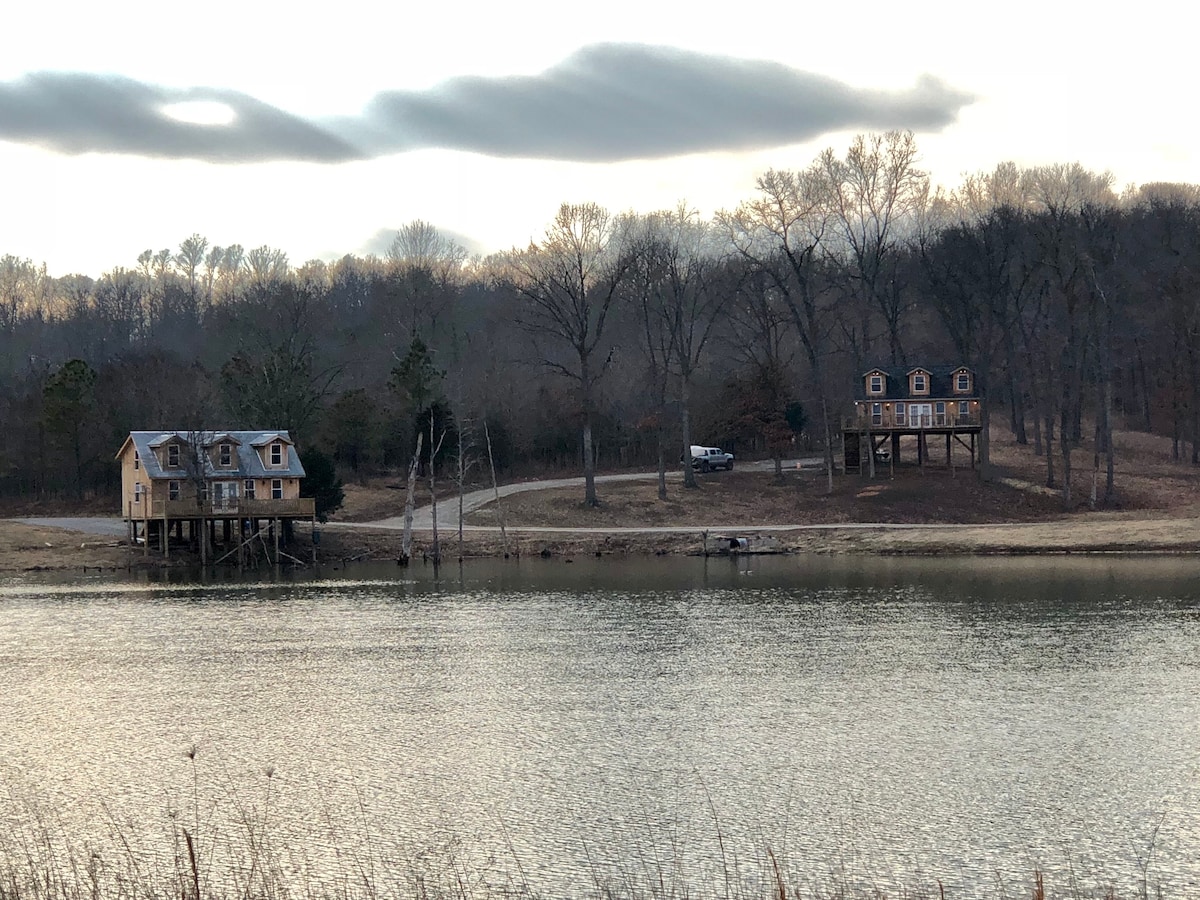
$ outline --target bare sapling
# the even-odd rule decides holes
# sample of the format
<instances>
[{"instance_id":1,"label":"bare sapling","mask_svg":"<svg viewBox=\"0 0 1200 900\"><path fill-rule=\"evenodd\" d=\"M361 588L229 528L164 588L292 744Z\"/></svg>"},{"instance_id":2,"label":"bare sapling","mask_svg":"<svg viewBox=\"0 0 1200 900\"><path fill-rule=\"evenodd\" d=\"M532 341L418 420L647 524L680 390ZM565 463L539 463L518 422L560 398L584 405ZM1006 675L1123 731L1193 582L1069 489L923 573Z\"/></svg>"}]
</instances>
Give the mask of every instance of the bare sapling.
<instances>
[{"instance_id":1,"label":"bare sapling","mask_svg":"<svg viewBox=\"0 0 1200 900\"><path fill-rule=\"evenodd\" d=\"M429 424L430 439L429 444L429 486L431 502L432 544L432 558L435 566L439 564L441 559L438 529L436 488L435 483L435 459L440 450L446 434L445 428L434 444L434 414L431 408Z\"/></svg>"},{"instance_id":2,"label":"bare sapling","mask_svg":"<svg viewBox=\"0 0 1200 900\"><path fill-rule=\"evenodd\" d=\"M412 542L412 531L414 496L417 474L423 443L423 432L418 432L416 448L409 467L403 526L401 557L399 561L403 565L407 565L411 558Z\"/></svg>"},{"instance_id":3,"label":"bare sapling","mask_svg":"<svg viewBox=\"0 0 1200 900\"><path fill-rule=\"evenodd\" d=\"M464 504L464 488L466 471L463 453L464 449L463 438L463 428L459 427L457 434L458 451L457 468L458 508L457 538L459 559L462 560L463 550L463 526Z\"/></svg>"},{"instance_id":4,"label":"bare sapling","mask_svg":"<svg viewBox=\"0 0 1200 900\"><path fill-rule=\"evenodd\" d=\"M501 534L504 557L508 559L509 553L505 525L505 521L498 488L494 459L487 421L485 417L484 422L485 436L497 515Z\"/></svg>"}]
</instances>

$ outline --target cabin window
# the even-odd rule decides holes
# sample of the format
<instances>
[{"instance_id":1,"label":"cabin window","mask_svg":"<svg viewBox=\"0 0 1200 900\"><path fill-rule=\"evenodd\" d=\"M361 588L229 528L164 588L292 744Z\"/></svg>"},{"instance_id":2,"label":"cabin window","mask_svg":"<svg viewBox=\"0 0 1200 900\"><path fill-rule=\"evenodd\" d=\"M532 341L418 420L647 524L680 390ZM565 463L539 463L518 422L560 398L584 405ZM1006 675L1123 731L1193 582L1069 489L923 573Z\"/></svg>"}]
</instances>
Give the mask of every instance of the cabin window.
<instances>
[{"instance_id":1,"label":"cabin window","mask_svg":"<svg viewBox=\"0 0 1200 900\"><path fill-rule=\"evenodd\" d=\"M198 485L198 495L201 501L207 501L209 496L209 486L207 482L204 482Z\"/></svg>"},{"instance_id":2,"label":"cabin window","mask_svg":"<svg viewBox=\"0 0 1200 900\"><path fill-rule=\"evenodd\" d=\"M228 444L221 444L219 447L219 466L223 468L228 468L232 467L232 445Z\"/></svg>"},{"instance_id":3,"label":"cabin window","mask_svg":"<svg viewBox=\"0 0 1200 900\"><path fill-rule=\"evenodd\" d=\"M134 502L139 504L142 500L143 494L143 485L140 483L136 483L134 487Z\"/></svg>"},{"instance_id":4,"label":"cabin window","mask_svg":"<svg viewBox=\"0 0 1200 900\"><path fill-rule=\"evenodd\" d=\"M960 424L968 424L970 420L969 401L959 401L958 406L958 417Z\"/></svg>"},{"instance_id":5,"label":"cabin window","mask_svg":"<svg viewBox=\"0 0 1200 900\"><path fill-rule=\"evenodd\" d=\"M944 426L946 423L946 403L943 401L939 401L935 403L935 424L939 426Z\"/></svg>"},{"instance_id":6,"label":"cabin window","mask_svg":"<svg viewBox=\"0 0 1200 900\"><path fill-rule=\"evenodd\" d=\"M883 393L883 376L878 374L872 374L869 379L869 392L876 395Z\"/></svg>"},{"instance_id":7,"label":"cabin window","mask_svg":"<svg viewBox=\"0 0 1200 900\"><path fill-rule=\"evenodd\" d=\"M912 390L914 394L923 394L928 392L926 374L919 373L912 376Z\"/></svg>"},{"instance_id":8,"label":"cabin window","mask_svg":"<svg viewBox=\"0 0 1200 900\"><path fill-rule=\"evenodd\" d=\"M283 444L275 443L270 446L270 465L274 467L278 467L283 465Z\"/></svg>"},{"instance_id":9,"label":"cabin window","mask_svg":"<svg viewBox=\"0 0 1200 900\"><path fill-rule=\"evenodd\" d=\"M906 408L904 402L897 402L895 405L895 424L899 426L904 426L906 423Z\"/></svg>"},{"instance_id":10,"label":"cabin window","mask_svg":"<svg viewBox=\"0 0 1200 900\"><path fill-rule=\"evenodd\" d=\"M871 404L871 419L872 425L882 425L882 404L877 402Z\"/></svg>"},{"instance_id":11,"label":"cabin window","mask_svg":"<svg viewBox=\"0 0 1200 900\"><path fill-rule=\"evenodd\" d=\"M244 484L244 495L246 499L255 499L255 481L252 479L245 479Z\"/></svg>"},{"instance_id":12,"label":"cabin window","mask_svg":"<svg viewBox=\"0 0 1200 900\"><path fill-rule=\"evenodd\" d=\"M171 444L167 446L167 466L170 468L179 468L179 451L180 449L178 444Z\"/></svg>"},{"instance_id":13,"label":"cabin window","mask_svg":"<svg viewBox=\"0 0 1200 900\"><path fill-rule=\"evenodd\" d=\"M271 487L272 500L279 500L283 499L283 483L282 479L273 479Z\"/></svg>"},{"instance_id":14,"label":"cabin window","mask_svg":"<svg viewBox=\"0 0 1200 900\"><path fill-rule=\"evenodd\" d=\"M970 374L965 372L956 374L956 390L961 393L967 393L971 391L970 380Z\"/></svg>"},{"instance_id":15,"label":"cabin window","mask_svg":"<svg viewBox=\"0 0 1200 900\"><path fill-rule=\"evenodd\" d=\"M139 452L135 449L133 461L133 468L137 471L140 467L140 457Z\"/></svg>"},{"instance_id":16,"label":"cabin window","mask_svg":"<svg viewBox=\"0 0 1200 900\"><path fill-rule=\"evenodd\" d=\"M172 501L178 501L180 498L180 481L168 481L168 499Z\"/></svg>"}]
</instances>

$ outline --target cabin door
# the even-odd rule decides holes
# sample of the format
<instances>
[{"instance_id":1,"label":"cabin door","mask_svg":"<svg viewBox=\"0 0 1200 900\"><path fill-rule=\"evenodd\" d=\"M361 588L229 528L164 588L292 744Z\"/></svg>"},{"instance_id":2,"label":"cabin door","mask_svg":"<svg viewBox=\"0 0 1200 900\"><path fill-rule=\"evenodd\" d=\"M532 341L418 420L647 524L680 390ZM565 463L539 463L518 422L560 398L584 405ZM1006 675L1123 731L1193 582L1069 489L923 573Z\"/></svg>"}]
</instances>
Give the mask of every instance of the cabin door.
<instances>
[{"instance_id":1,"label":"cabin door","mask_svg":"<svg viewBox=\"0 0 1200 900\"><path fill-rule=\"evenodd\" d=\"M930 403L911 403L908 408L910 423L920 428L926 428L933 426L933 405Z\"/></svg>"},{"instance_id":2,"label":"cabin door","mask_svg":"<svg viewBox=\"0 0 1200 900\"><path fill-rule=\"evenodd\" d=\"M235 511L237 507L238 489L238 481L219 481L212 484L212 498L214 511Z\"/></svg>"}]
</instances>

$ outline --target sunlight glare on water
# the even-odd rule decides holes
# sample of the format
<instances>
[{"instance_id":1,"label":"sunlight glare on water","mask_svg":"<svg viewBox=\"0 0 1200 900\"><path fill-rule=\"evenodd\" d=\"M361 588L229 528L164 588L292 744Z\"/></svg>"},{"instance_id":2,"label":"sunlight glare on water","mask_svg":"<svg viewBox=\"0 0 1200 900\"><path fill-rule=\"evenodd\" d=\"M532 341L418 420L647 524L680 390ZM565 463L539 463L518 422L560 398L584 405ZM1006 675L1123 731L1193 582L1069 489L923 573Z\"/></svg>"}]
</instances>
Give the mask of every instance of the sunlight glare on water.
<instances>
[{"instance_id":1,"label":"sunlight glare on water","mask_svg":"<svg viewBox=\"0 0 1200 900\"><path fill-rule=\"evenodd\" d=\"M1036 867L1059 879L1130 888L1152 840L1155 883L1180 896L1200 890L1200 748L1193 737L1200 707L1200 627L1194 588L1200 568L1191 560L759 560L479 563L444 574L361 568L343 579L161 584L23 579L0 583L0 816L15 821L37 800L74 836L103 842L114 818L153 846L180 820L236 831L239 817L268 814L276 846L293 848L292 867L330 878L349 856L387 845L410 860L439 852L479 871L557 895L586 886L675 880L706 888L732 876L752 885L767 877L765 848L794 879L815 884L846 877L868 885L994 887L998 879L1021 894Z\"/></svg>"}]
</instances>

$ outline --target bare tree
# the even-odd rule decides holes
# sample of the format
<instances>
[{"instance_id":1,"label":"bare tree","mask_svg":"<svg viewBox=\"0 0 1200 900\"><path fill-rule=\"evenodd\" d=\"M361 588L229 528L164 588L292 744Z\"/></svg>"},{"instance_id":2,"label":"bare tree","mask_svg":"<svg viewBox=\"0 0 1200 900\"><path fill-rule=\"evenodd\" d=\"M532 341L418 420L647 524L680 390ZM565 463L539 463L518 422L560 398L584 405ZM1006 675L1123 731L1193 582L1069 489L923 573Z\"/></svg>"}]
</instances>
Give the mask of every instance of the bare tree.
<instances>
[{"instance_id":1,"label":"bare tree","mask_svg":"<svg viewBox=\"0 0 1200 900\"><path fill-rule=\"evenodd\" d=\"M4 373L11 373L22 365L24 359L18 358L11 338L21 320L47 311L52 285L44 264L36 265L30 260L6 255L0 258L0 338L4 339L0 344L4 349Z\"/></svg>"},{"instance_id":2,"label":"bare tree","mask_svg":"<svg viewBox=\"0 0 1200 900\"><path fill-rule=\"evenodd\" d=\"M427 268L426 269L451 271L461 268L468 256L467 251L459 244L441 233L432 225L422 220L414 220L399 229L388 250L388 259L395 264Z\"/></svg>"},{"instance_id":3,"label":"bare tree","mask_svg":"<svg viewBox=\"0 0 1200 900\"><path fill-rule=\"evenodd\" d=\"M666 475L667 431L666 425L669 366L674 354L674 334L664 309L662 285L665 279L660 242L649 223L639 217L632 217L621 225L627 229L631 262L627 280L630 303L640 312L641 348L646 360L644 397L648 400L655 425L658 473L657 493L660 500L668 499ZM685 486L696 487L696 480L688 465L685 474Z\"/></svg>"},{"instance_id":4,"label":"bare tree","mask_svg":"<svg viewBox=\"0 0 1200 900\"><path fill-rule=\"evenodd\" d=\"M824 305L817 267L817 258L828 227L827 181L818 167L798 172L770 170L757 180L758 197L739 206L734 213L718 213L718 221L725 227L736 250L770 279L777 291L806 354L823 425L828 492L833 490L834 450L825 367L829 348L828 308Z\"/></svg>"},{"instance_id":5,"label":"bare tree","mask_svg":"<svg viewBox=\"0 0 1200 900\"><path fill-rule=\"evenodd\" d=\"M217 270L218 280L218 291L222 300L227 300L239 295L245 285L246 271L246 254L241 244L233 244L225 247Z\"/></svg>"},{"instance_id":6,"label":"bare tree","mask_svg":"<svg viewBox=\"0 0 1200 900\"><path fill-rule=\"evenodd\" d=\"M857 300L865 316L871 309L883 316L889 344L890 360L893 365L906 362L902 340L904 315L907 304L904 292L896 289L897 265L905 232L924 205L929 192L929 177L917 167L917 146L912 132L891 131L883 135L856 136L845 158L837 158L830 148L822 153L818 162L819 170L827 182L826 193L830 206L831 233L822 246L847 276L849 294ZM870 328L862 328L863 352L870 352Z\"/></svg>"},{"instance_id":7,"label":"bare tree","mask_svg":"<svg viewBox=\"0 0 1200 900\"><path fill-rule=\"evenodd\" d=\"M196 233L181 242L178 252L173 259L180 270L188 284L189 295L194 305L197 301L197 282L200 267L204 262L209 241Z\"/></svg>"},{"instance_id":8,"label":"bare tree","mask_svg":"<svg viewBox=\"0 0 1200 900\"><path fill-rule=\"evenodd\" d=\"M388 251L387 292L394 303L390 315L408 337L424 333L431 341L435 339L442 321L456 299L468 254L465 248L442 234L433 226L421 220L415 220L398 231Z\"/></svg>"},{"instance_id":9,"label":"bare tree","mask_svg":"<svg viewBox=\"0 0 1200 900\"><path fill-rule=\"evenodd\" d=\"M591 203L578 205L563 204L540 244L534 242L526 249L507 254L504 281L521 300L517 319L533 340L538 362L573 381L577 385L582 424L583 462L586 504L598 506L595 484L595 461L592 432L596 386L613 357L602 344L610 311L618 297L618 288L629 263L615 239L611 218L605 209ZM567 363L546 343L570 351Z\"/></svg>"},{"instance_id":10,"label":"bare tree","mask_svg":"<svg viewBox=\"0 0 1200 900\"><path fill-rule=\"evenodd\" d=\"M699 213L682 203L674 209L650 214L642 219L636 241L649 278L642 310L648 339L655 331L662 335L658 342L670 375L677 379L682 437L682 464L685 487L697 486L691 464L691 432L690 409L692 385L723 307L724 297L717 285L720 258L724 250L719 244L716 229L699 218Z\"/></svg>"},{"instance_id":11,"label":"bare tree","mask_svg":"<svg viewBox=\"0 0 1200 900\"><path fill-rule=\"evenodd\" d=\"M402 565L407 565L411 558L415 487L420 463L424 435L424 431L418 431L415 449L408 468L407 487L403 519L401 560Z\"/></svg>"},{"instance_id":12,"label":"bare tree","mask_svg":"<svg viewBox=\"0 0 1200 900\"><path fill-rule=\"evenodd\" d=\"M743 420L747 412L758 413L760 426L763 412L774 419L773 427L764 430L774 432L777 439L769 442L777 480L783 481L781 428L778 420L787 418L787 400L781 396L787 389L783 374L792 370L795 342L788 340L790 318L779 299L778 292L773 283L760 268L743 260L735 266L725 267L729 285L725 292L729 328L727 339L722 341L731 359L737 360L739 367L752 373L749 392L744 381L738 384L739 402L731 405ZM794 436L789 433L787 437L789 444ZM779 402L782 398L784 406L781 410Z\"/></svg>"},{"instance_id":13,"label":"bare tree","mask_svg":"<svg viewBox=\"0 0 1200 900\"><path fill-rule=\"evenodd\" d=\"M265 245L249 251L246 255L246 265L247 266L251 289L266 289L279 283L287 277L290 271L287 254L282 251Z\"/></svg>"},{"instance_id":14,"label":"bare tree","mask_svg":"<svg viewBox=\"0 0 1200 900\"><path fill-rule=\"evenodd\" d=\"M203 284L204 288L204 299L207 306L213 302L213 295L216 278L224 259L224 249L218 246L213 246L206 256L204 262L205 267Z\"/></svg>"},{"instance_id":15,"label":"bare tree","mask_svg":"<svg viewBox=\"0 0 1200 900\"><path fill-rule=\"evenodd\" d=\"M320 325L316 319L315 298L288 282L256 297L255 311L262 315L262 324L245 328L242 347L222 366L221 377L227 405L237 420L254 424L268 422L302 436L307 435L344 365L340 362L331 362L318 348Z\"/></svg>"},{"instance_id":16,"label":"bare tree","mask_svg":"<svg viewBox=\"0 0 1200 900\"><path fill-rule=\"evenodd\" d=\"M1024 217L1012 207L997 207L975 222L961 222L926 237L919 243L925 279L925 294L940 316L961 360L972 363L983 399L980 436L980 478L990 479L990 402L992 376L1005 359L1005 351L1013 346L1011 336L1031 285L1031 270L1021 263L1021 245L1024 235ZM1008 369L1016 367L1017 361L1009 357Z\"/></svg>"}]
</instances>

